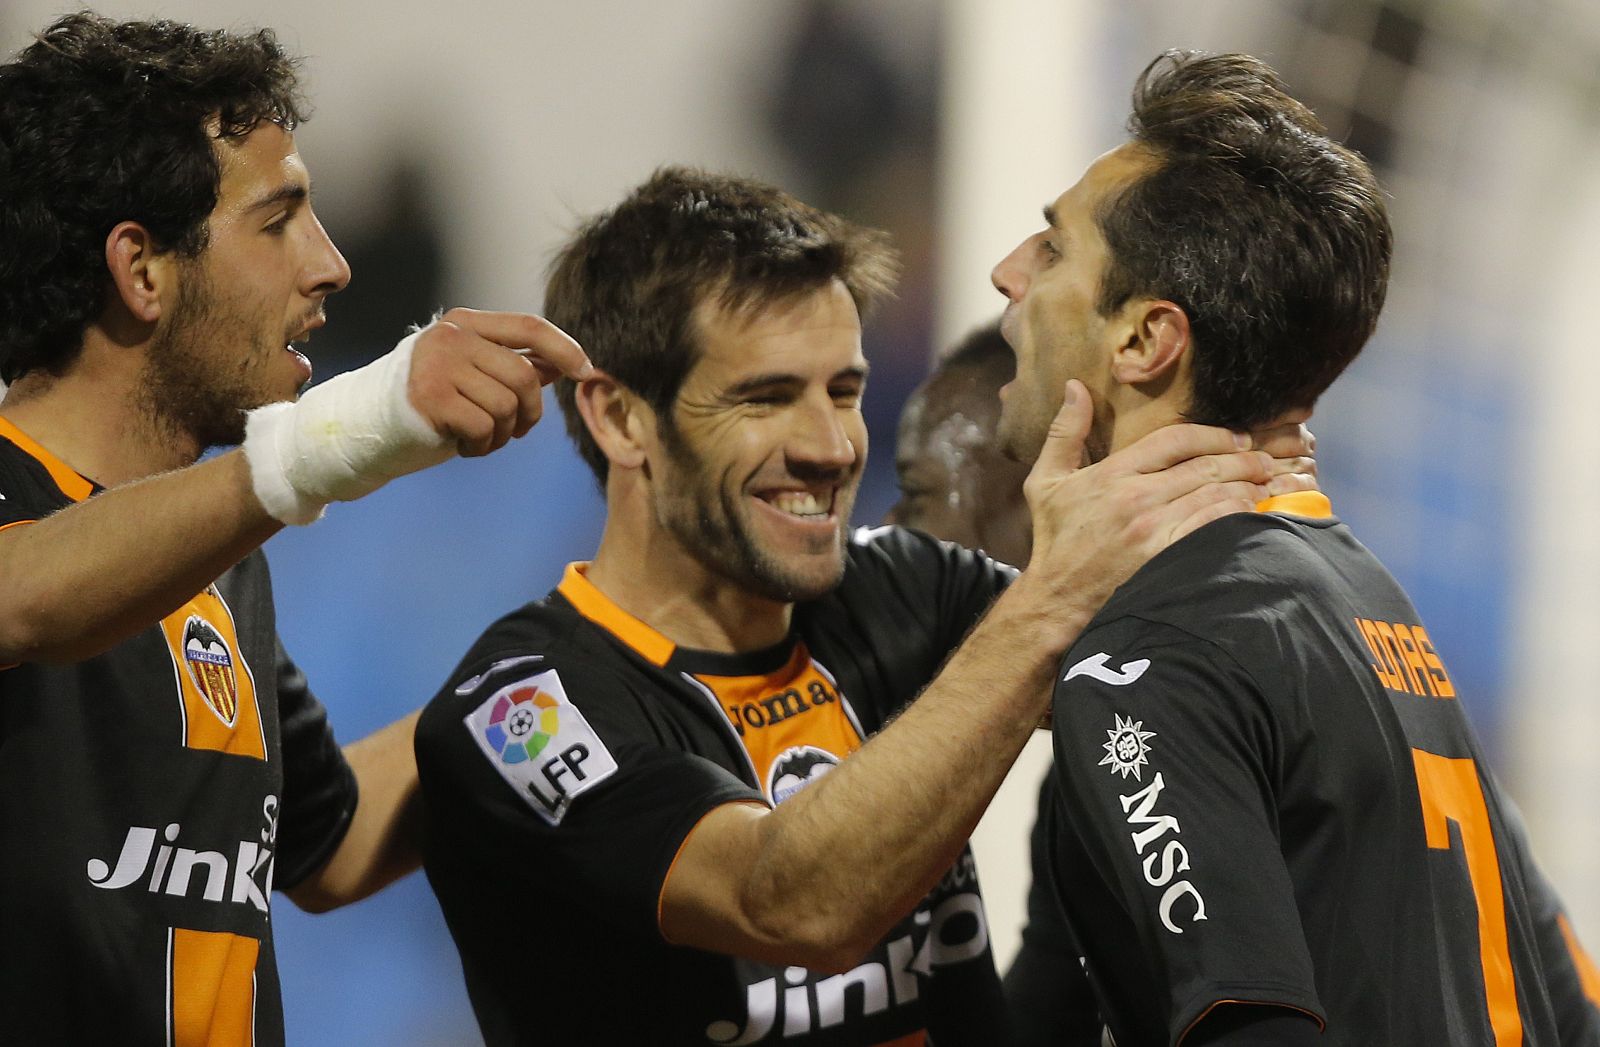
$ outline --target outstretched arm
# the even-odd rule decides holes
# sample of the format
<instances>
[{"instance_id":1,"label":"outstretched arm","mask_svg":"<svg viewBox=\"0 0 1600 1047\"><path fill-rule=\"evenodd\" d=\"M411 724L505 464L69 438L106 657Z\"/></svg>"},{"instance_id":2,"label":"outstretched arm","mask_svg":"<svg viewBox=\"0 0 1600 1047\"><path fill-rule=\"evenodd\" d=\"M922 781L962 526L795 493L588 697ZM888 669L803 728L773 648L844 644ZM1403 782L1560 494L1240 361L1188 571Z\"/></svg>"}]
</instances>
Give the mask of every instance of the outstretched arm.
<instances>
[{"instance_id":1,"label":"outstretched arm","mask_svg":"<svg viewBox=\"0 0 1600 1047\"><path fill-rule=\"evenodd\" d=\"M1029 567L1000 598L935 680L902 715L832 772L775 809L733 803L712 810L686 839L661 892L660 924L664 935L675 943L817 969L846 970L925 894L956 856L1049 702L1057 662L1116 586L1171 541L1225 514L1248 510L1265 494L1304 489L1308 482L1226 430L1190 425L1168 427L1095 465L1079 468L1091 410L1087 391L1073 381L1026 488L1034 523L1034 551Z\"/></svg>"},{"instance_id":2,"label":"outstretched arm","mask_svg":"<svg viewBox=\"0 0 1600 1047\"><path fill-rule=\"evenodd\" d=\"M287 892L298 907L311 912L323 912L363 899L420 866L420 797L413 740L420 711L411 714L342 749L358 781L358 802L349 827L337 850L316 874Z\"/></svg>"},{"instance_id":3,"label":"outstretched arm","mask_svg":"<svg viewBox=\"0 0 1600 1047\"><path fill-rule=\"evenodd\" d=\"M271 536L284 523L263 506L262 490L303 507L361 495L390 479L458 453L486 454L530 430L541 414L541 386L560 372L578 375L588 363L577 343L536 316L452 310L409 341L410 358L398 373L392 355L310 391L300 402L260 409L279 414L278 439L103 492L33 523L0 528L0 666L26 661L72 661L97 654L158 621ZM370 434L333 432L347 415L345 406L378 418ZM321 419L311 441L291 425L295 416ZM366 438L353 456L337 441L354 436Z\"/></svg>"}]
</instances>

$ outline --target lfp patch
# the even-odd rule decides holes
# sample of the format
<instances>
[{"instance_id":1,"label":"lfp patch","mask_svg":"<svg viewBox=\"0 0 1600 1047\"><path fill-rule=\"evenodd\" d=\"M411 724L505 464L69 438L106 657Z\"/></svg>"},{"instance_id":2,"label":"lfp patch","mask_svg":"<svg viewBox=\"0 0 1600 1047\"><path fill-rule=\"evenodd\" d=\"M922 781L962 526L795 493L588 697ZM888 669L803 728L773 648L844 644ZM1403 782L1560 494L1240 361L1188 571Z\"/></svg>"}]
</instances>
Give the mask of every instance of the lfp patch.
<instances>
[{"instance_id":1,"label":"lfp patch","mask_svg":"<svg viewBox=\"0 0 1600 1047\"><path fill-rule=\"evenodd\" d=\"M499 774L551 825L558 825L574 799L618 770L617 762L578 708L569 702L556 670L552 669L500 688L465 717L463 722Z\"/></svg>"}]
</instances>

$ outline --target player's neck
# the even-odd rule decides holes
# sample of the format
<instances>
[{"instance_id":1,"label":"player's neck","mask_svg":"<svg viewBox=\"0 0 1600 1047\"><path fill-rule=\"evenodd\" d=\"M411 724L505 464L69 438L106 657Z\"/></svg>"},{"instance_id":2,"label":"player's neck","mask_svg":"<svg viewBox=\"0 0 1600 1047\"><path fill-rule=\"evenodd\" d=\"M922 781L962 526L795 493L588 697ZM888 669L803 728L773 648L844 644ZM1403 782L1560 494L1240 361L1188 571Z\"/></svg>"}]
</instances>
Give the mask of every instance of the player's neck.
<instances>
[{"instance_id":1,"label":"player's neck","mask_svg":"<svg viewBox=\"0 0 1600 1047\"><path fill-rule=\"evenodd\" d=\"M59 376L39 370L22 376L11 386L0 406L0 414L72 469L106 488L190 464L198 457L199 448L154 424L141 406L138 362L143 356L135 350L102 346L91 336L74 362Z\"/></svg>"},{"instance_id":2,"label":"player's neck","mask_svg":"<svg viewBox=\"0 0 1600 1047\"><path fill-rule=\"evenodd\" d=\"M677 644L689 648L726 653L758 650L781 642L788 633L793 605L758 597L708 569L660 528L628 528L621 518L627 514L610 514L601 543L587 571L587 579L616 605Z\"/></svg>"},{"instance_id":3,"label":"player's neck","mask_svg":"<svg viewBox=\"0 0 1600 1047\"><path fill-rule=\"evenodd\" d=\"M1105 447L1110 454L1136 442L1143 437L1163 427L1183 422L1182 402L1185 397L1166 395L1154 398L1130 396L1114 406Z\"/></svg>"}]
</instances>

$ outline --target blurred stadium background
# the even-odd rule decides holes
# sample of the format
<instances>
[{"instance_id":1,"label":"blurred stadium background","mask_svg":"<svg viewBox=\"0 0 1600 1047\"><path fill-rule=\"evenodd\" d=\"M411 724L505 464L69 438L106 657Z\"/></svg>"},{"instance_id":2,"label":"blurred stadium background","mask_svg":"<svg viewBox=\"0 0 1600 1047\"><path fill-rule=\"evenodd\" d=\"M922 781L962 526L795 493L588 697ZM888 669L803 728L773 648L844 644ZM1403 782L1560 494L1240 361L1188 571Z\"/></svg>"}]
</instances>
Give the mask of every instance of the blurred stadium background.
<instances>
[{"instance_id":1,"label":"blurred stadium background","mask_svg":"<svg viewBox=\"0 0 1600 1047\"><path fill-rule=\"evenodd\" d=\"M274 28L305 60L316 115L298 137L316 179L319 212L356 272L310 349L322 378L371 358L442 304L538 310L545 264L566 230L668 161L753 173L894 234L908 264L900 298L868 326L874 454L857 522L874 523L892 501L892 434L899 405L939 348L999 311L986 274L1091 157L1117 143L1134 74L1166 46L1252 51L1275 65L1336 131L1374 160L1390 194L1400 242L1386 319L1368 352L1326 399L1315 421L1323 481L1337 509L1407 584L1588 942L1600 945L1600 696L1600 552L1592 536L1600 430L1591 403L1600 385L1591 301L1600 280L1600 8L1579 0L727 0L458 1L403 12L389 4L311 0L104 0L104 14ZM602 502L554 423L504 453L415 476L272 541L283 636L349 741L425 702L487 620L551 587L565 561L586 557L600 533ZM291 1044L441 1046L478 1042L452 946L424 881L417 875L364 904L320 918L274 907ZM1034 745L979 833L981 869L1002 964L1017 944L1033 789L1048 749ZM528 941L528 1007L542 1009L538 970L547 963L605 964L606 943L542 942L539 912L561 898L533 897L505 923ZM0 50L13 51L66 6L9 0L0 9Z\"/></svg>"}]
</instances>

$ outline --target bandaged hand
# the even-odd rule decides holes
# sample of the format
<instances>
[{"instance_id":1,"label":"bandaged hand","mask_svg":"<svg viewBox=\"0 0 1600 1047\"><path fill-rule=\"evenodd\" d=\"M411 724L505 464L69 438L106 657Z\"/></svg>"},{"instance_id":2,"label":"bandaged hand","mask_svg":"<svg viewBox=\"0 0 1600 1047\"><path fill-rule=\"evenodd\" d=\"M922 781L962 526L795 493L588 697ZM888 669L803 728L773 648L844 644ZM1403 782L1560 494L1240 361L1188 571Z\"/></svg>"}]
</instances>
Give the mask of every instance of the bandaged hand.
<instances>
[{"instance_id":1,"label":"bandaged hand","mask_svg":"<svg viewBox=\"0 0 1600 1047\"><path fill-rule=\"evenodd\" d=\"M402 340L392 351L372 363L315 386L296 402L267 405L248 412L244 447L255 495L270 515L287 524L306 524L320 518L329 502L356 500L392 480L455 456L487 454L531 430L542 413L542 386L563 373L580 380L592 370L580 346L552 324L531 315L454 309Z\"/></svg>"}]
</instances>

